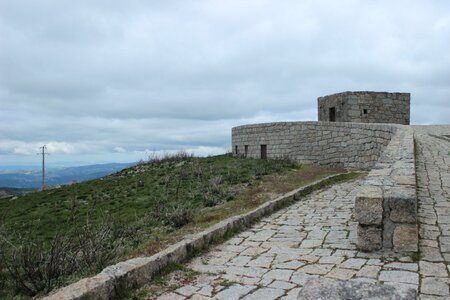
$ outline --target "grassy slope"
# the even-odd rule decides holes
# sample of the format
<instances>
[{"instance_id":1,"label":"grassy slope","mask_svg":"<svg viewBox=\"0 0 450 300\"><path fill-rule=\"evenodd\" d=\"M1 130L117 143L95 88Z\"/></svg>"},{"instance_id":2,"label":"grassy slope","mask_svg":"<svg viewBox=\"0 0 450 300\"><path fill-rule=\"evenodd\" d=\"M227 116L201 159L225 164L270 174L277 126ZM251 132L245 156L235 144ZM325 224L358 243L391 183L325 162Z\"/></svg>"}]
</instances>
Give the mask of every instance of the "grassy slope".
<instances>
[{"instance_id":1,"label":"grassy slope","mask_svg":"<svg viewBox=\"0 0 450 300\"><path fill-rule=\"evenodd\" d=\"M230 199L245 196L240 193L249 183L254 190L253 184L262 179L262 175L276 174L299 169L299 167L286 162L236 159L226 156L217 156L208 158L192 158L185 161L166 161L129 168L110 176L53 190L32 193L11 201L0 201L0 212L5 226L9 229L24 233L28 232L38 240L50 240L57 230L68 230L66 221L71 217L81 225L87 221L86 216L89 211L89 221L94 222L106 215L112 217L116 223L136 224L140 226L152 228L163 225L148 213L163 205L170 204L197 209L223 201L222 197ZM304 165L300 176L289 187L281 188L288 183L276 184L281 193L297 187L305 180L311 180L311 175L319 175L329 174L331 170ZM140 224L144 217L148 224ZM270 184L271 179L264 180Z\"/></svg>"},{"instance_id":2,"label":"grassy slope","mask_svg":"<svg viewBox=\"0 0 450 300\"><path fill-rule=\"evenodd\" d=\"M190 158L182 160L164 161L136 166L106 177L57 189L28 194L12 201L0 201L0 223L8 232L15 231L37 242L49 243L57 232L66 232L77 226L81 227L88 222L92 224L98 223L107 216L117 224L130 227L134 231L133 240L126 251L126 255L151 254L180 239L185 234L196 232L227 217L247 211L270 199L317 179L342 170L309 166L300 166L284 161L270 161L247 159L237 159L225 155L206 158ZM187 225L172 223L186 216L185 211L189 216Z\"/></svg>"}]
</instances>

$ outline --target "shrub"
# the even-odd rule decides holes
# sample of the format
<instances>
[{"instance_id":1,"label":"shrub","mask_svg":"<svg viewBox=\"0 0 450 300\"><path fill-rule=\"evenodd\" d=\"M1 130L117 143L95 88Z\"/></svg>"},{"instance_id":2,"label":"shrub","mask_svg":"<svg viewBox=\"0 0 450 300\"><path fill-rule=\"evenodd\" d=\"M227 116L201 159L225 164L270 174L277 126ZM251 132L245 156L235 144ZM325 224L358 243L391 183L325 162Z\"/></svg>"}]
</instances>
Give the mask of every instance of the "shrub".
<instances>
[{"instance_id":1,"label":"shrub","mask_svg":"<svg viewBox=\"0 0 450 300\"><path fill-rule=\"evenodd\" d=\"M107 219L97 226L87 225L78 230L64 233L56 233L49 246L41 242L35 242L29 237L16 237L14 243L5 234L1 234L0 253L0 260L4 265L4 270L0 276L4 280L0 284L5 286L8 278L14 284L15 290L22 294L33 296L42 292L47 293L56 287L62 285L67 278L75 273L86 273L96 271L108 265L119 253L124 240L131 233L125 229L115 226Z\"/></svg>"},{"instance_id":2,"label":"shrub","mask_svg":"<svg viewBox=\"0 0 450 300\"><path fill-rule=\"evenodd\" d=\"M165 153L161 155L158 155L158 154L154 152L149 155L148 160L150 164L154 164L160 162L176 162L190 159L194 157L193 153L188 153L187 151L181 150L175 153Z\"/></svg>"},{"instance_id":3,"label":"shrub","mask_svg":"<svg viewBox=\"0 0 450 300\"><path fill-rule=\"evenodd\" d=\"M37 244L27 239L21 239L17 242L18 246L11 244L9 250L5 242L3 246L1 259L4 263L8 274L14 283L16 290L28 296L33 296L41 292L48 292L55 286L62 277L72 274L77 268L76 255L72 252L70 237L67 236L57 235L53 240L49 249L45 249L42 243Z\"/></svg>"},{"instance_id":4,"label":"shrub","mask_svg":"<svg viewBox=\"0 0 450 300\"><path fill-rule=\"evenodd\" d=\"M8 276L7 278L6 267L4 264L4 260L2 258L4 257L3 252L5 250L4 241L2 240L0 240L0 299L2 295L1 291L7 290L6 289Z\"/></svg>"},{"instance_id":5,"label":"shrub","mask_svg":"<svg viewBox=\"0 0 450 300\"><path fill-rule=\"evenodd\" d=\"M194 218L194 210L191 208L181 204L177 203L167 203L159 202L154 209L150 215L150 217L155 219L161 222L164 226L168 226L172 228L172 229L176 229L181 227L191 222Z\"/></svg>"},{"instance_id":6,"label":"shrub","mask_svg":"<svg viewBox=\"0 0 450 300\"><path fill-rule=\"evenodd\" d=\"M77 232L76 241L75 245L79 248L75 250L80 259L80 263L86 267L96 271L100 270L108 265L120 252L121 247L125 244L125 239L132 234L127 227L121 227L113 226L111 222L105 222L96 227L88 224L84 226L81 230Z\"/></svg>"},{"instance_id":7,"label":"shrub","mask_svg":"<svg viewBox=\"0 0 450 300\"><path fill-rule=\"evenodd\" d=\"M206 186L204 186L202 196L202 202L203 206L210 207L218 205L226 201L227 199L227 188L222 184L223 182L222 176L218 175L213 177L209 179Z\"/></svg>"},{"instance_id":8,"label":"shrub","mask_svg":"<svg viewBox=\"0 0 450 300\"><path fill-rule=\"evenodd\" d=\"M202 202L203 206L208 207L212 207L220 204L224 202L219 196L215 194L210 192L209 190L205 190L205 191L202 195Z\"/></svg>"}]
</instances>

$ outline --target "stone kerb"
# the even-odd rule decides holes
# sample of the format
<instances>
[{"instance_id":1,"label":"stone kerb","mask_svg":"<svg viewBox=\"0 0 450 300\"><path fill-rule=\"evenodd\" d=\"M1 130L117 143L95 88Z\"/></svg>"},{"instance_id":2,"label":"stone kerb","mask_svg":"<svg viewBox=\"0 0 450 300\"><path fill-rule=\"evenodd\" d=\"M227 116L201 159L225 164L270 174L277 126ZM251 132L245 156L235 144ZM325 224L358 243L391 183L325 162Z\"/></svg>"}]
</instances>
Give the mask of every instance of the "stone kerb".
<instances>
[{"instance_id":1,"label":"stone kerb","mask_svg":"<svg viewBox=\"0 0 450 300\"><path fill-rule=\"evenodd\" d=\"M358 245L361 250L370 251L382 249L392 249L398 252L417 252L418 246L416 181L415 172L414 143L413 130L405 126L398 130L372 170L368 176L355 199L355 217L358 224Z\"/></svg>"}]
</instances>

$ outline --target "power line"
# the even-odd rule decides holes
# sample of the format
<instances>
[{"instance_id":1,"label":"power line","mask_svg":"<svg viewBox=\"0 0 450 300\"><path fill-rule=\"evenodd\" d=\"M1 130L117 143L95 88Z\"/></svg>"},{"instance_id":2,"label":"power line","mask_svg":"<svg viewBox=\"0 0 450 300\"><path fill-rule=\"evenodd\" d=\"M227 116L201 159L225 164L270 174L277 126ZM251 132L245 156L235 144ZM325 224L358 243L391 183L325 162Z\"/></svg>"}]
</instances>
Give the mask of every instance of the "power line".
<instances>
[{"instance_id":1,"label":"power line","mask_svg":"<svg viewBox=\"0 0 450 300\"><path fill-rule=\"evenodd\" d=\"M42 155L42 183L41 190L44 190L45 188L45 155L47 155L49 154L44 151L47 149L46 145L43 145L41 148L40 146L41 152L36 154L41 155Z\"/></svg>"}]
</instances>

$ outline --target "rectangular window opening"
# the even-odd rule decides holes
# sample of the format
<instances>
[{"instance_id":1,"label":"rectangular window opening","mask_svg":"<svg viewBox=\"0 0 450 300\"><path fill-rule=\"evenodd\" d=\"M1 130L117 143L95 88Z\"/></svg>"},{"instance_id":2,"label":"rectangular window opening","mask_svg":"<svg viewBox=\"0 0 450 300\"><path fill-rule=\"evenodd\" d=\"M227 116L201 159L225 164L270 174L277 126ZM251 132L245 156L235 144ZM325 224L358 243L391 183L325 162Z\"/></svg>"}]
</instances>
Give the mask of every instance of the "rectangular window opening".
<instances>
[{"instance_id":1,"label":"rectangular window opening","mask_svg":"<svg viewBox=\"0 0 450 300\"><path fill-rule=\"evenodd\" d=\"M329 110L329 121L331 122L335 122L336 120L336 111L335 107L330 107Z\"/></svg>"},{"instance_id":2,"label":"rectangular window opening","mask_svg":"<svg viewBox=\"0 0 450 300\"><path fill-rule=\"evenodd\" d=\"M236 144L235 149L235 154L238 155L239 154L238 151L238 147Z\"/></svg>"},{"instance_id":3,"label":"rectangular window opening","mask_svg":"<svg viewBox=\"0 0 450 300\"><path fill-rule=\"evenodd\" d=\"M367 115L368 111L367 109L363 109L363 114L366 115Z\"/></svg>"},{"instance_id":4,"label":"rectangular window opening","mask_svg":"<svg viewBox=\"0 0 450 300\"><path fill-rule=\"evenodd\" d=\"M246 158L248 154L248 145L245 145L244 148L244 154Z\"/></svg>"}]
</instances>

